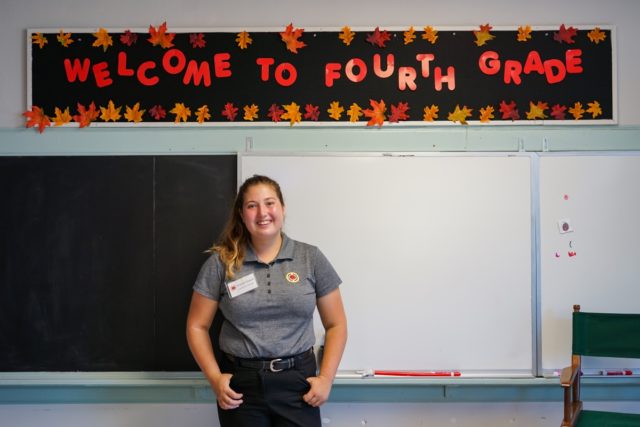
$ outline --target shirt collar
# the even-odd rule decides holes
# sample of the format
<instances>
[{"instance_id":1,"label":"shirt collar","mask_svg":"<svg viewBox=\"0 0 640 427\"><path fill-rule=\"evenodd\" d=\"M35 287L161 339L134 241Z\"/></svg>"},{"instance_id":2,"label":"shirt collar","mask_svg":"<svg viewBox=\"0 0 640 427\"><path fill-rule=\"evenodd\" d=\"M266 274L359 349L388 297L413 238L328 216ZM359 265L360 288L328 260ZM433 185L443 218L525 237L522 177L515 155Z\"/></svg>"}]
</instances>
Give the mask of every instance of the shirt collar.
<instances>
[{"instance_id":1,"label":"shirt collar","mask_svg":"<svg viewBox=\"0 0 640 427\"><path fill-rule=\"evenodd\" d=\"M282 242L281 247L274 261L282 260L293 259L294 243L285 233L281 233L282 235ZM245 255L244 262L259 262L259 261L251 244L249 242Z\"/></svg>"}]
</instances>

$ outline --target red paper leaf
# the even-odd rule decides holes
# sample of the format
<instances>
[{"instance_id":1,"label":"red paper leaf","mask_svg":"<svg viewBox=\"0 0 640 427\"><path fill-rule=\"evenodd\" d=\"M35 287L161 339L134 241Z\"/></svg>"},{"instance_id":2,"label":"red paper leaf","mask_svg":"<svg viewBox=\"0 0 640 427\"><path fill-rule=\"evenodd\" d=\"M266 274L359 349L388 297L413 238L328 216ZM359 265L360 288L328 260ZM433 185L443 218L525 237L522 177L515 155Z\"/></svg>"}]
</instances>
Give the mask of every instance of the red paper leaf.
<instances>
[{"instance_id":1,"label":"red paper leaf","mask_svg":"<svg viewBox=\"0 0 640 427\"><path fill-rule=\"evenodd\" d=\"M268 116L274 122L280 122L282 114L284 114L284 110L281 108L276 104L272 104L268 111L267 117Z\"/></svg>"},{"instance_id":2,"label":"red paper leaf","mask_svg":"<svg viewBox=\"0 0 640 427\"><path fill-rule=\"evenodd\" d=\"M318 121L320 113L319 106L315 106L311 104L307 104L305 107L305 111L304 118L308 120L314 121Z\"/></svg>"},{"instance_id":3,"label":"red paper leaf","mask_svg":"<svg viewBox=\"0 0 640 427\"><path fill-rule=\"evenodd\" d=\"M165 21L163 24L159 26L157 30L152 26L149 27L149 31L150 37L148 40L154 46L160 46L163 48L167 48L175 46L172 42L175 36L175 33L166 33L167 29L167 25Z\"/></svg>"},{"instance_id":4,"label":"red paper leaf","mask_svg":"<svg viewBox=\"0 0 640 427\"><path fill-rule=\"evenodd\" d=\"M399 102L397 106L391 104L391 114L388 120L391 123L397 123L397 122L409 119L409 117L406 113L409 109L408 103Z\"/></svg>"},{"instance_id":5,"label":"red paper leaf","mask_svg":"<svg viewBox=\"0 0 640 427\"><path fill-rule=\"evenodd\" d=\"M557 104L552 107L552 110L550 114L554 119L559 120L564 120L566 116L565 112L566 114L567 107L563 105L562 106L558 104Z\"/></svg>"},{"instance_id":6,"label":"red paper leaf","mask_svg":"<svg viewBox=\"0 0 640 427\"><path fill-rule=\"evenodd\" d=\"M160 120L165 118L166 116L166 110L160 105L155 105L150 109L149 110L149 114L156 120Z\"/></svg>"},{"instance_id":7,"label":"red paper leaf","mask_svg":"<svg viewBox=\"0 0 640 427\"><path fill-rule=\"evenodd\" d=\"M366 41L374 45L382 48L386 47L386 42L390 40L391 36L389 32L385 30L380 31L379 27L376 27L373 33L367 35Z\"/></svg>"},{"instance_id":8,"label":"red paper leaf","mask_svg":"<svg viewBox=\"0 0 640 427\"><path fill-rule=\"evenodd\" d=\"M189 35L189 41L193 48L204 48L206 44L206 42L204 39L204 35L203 33L199 33L197 34L193 33Z\"/></svg>"},{"instance_id":9,"label":"red paper leaf","mask_svg":"<svg viewBox=\"0 0 640 427\"><path fill-rule=\"evenodd\" d=\"M577 35L577 29L573 27L566 28L563 23L560 27L558 32L555 32L553 37L555 41L562 43L572 44L576 42L572 39Z\"/></svg>"},{"instance_id":10,"label":"red paper leaf","mask_svg":"<svg viewBox=\"0 0 640 427\"><path fill-rule=\"evenodd\" d=\"M306 44L298 39L302 36L304 29L294 29L291 22L286 28L284 32L279 33L283 42L285 42L287 49L292 52L297 54L299 52L296 50L306 46Z\"/></svg>"},{"instance_id":11,"label":"red paper leaf","mask_svg":"<svg viewBox=\"0 0 640 427\"><path fill-rule=\"evenodd\" d=\"M136 33L132 33L130 30L126 30L120 37L120 39L121 43L125 45L130 46L138 42L137 41L138 36Z\"/></svg>"},{"instance_id":12,"label":"red paper leaf","mask_svg":"<svg viewBox=\"0 0 640 427\"><path fill-rule=\"evenodd\" d=\"M222 115L228 119L230 121L234 121L238 113L238 109L236 106L235 108L233 103L226 103L223 110L222 111Z\"/></svg>"},{"instance_id":13,"label":"red paper leaf","mask_svg":"<svg viewBox=\"0 0 640 427\"><path fill-rule=\"evenodd\" d=\"M515 101L512 101L508 104L503 100L500 105L500 111L502 114L502 118L505 119L517 120L520 118L518 110L517 110Z\"/></svg>"}]
</instances>

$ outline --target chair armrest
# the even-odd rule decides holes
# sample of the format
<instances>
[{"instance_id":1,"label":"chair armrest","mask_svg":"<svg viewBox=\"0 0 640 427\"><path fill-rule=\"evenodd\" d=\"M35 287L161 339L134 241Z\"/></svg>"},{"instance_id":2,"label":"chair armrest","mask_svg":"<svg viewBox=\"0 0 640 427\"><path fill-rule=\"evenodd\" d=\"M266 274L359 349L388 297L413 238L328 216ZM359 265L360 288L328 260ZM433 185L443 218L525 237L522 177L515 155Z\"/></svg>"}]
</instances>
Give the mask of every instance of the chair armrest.
<instances>
[{"instance_id":1,"label":"chair armrest","mask_svg":"<svg viewBox=\"0 0 640 427\"><path fill-rule=\"evenodd\" d=\"M577 375L578 375L580 370L578 367L571 366L564 368L561 370L560 381L562 387L571 387L575 380Z\"/></svg>"}]
</instances>

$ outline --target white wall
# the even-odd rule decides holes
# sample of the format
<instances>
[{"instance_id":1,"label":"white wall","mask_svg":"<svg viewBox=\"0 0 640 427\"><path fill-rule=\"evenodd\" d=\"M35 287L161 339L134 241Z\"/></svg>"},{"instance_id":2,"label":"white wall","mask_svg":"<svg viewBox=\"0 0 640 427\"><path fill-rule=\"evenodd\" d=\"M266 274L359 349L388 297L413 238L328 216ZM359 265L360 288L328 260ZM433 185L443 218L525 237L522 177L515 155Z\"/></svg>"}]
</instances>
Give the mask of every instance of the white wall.
<instances>
[{"instance_id":1,"label":"white wall","mask_svg":"<svg viewBox=\"0 0 640 427\"><path fill-rule=\"evenodd\" d=\"M494 26L604 24L616 26L618 39L618 65L619 120L620 125L640 125L640 83L636 77L640 64L640 45L637 40L637 21L640 16L640 2L633 0L566 0L503 0L468 0L446 1L412 0L393 2L386 0L325 0L321 1L299 0L266 1L254 0L209 1L205 0L109 0L1 0L0 6L0 127L22 127L24 123L21 113L26 110L26 28L49 28L58 29L112 27L146 27L167 21L169 28L262 27L282 28L292 21L298 27L387 26L477 26L488 23Z\"/></svg>"}]
</instances>

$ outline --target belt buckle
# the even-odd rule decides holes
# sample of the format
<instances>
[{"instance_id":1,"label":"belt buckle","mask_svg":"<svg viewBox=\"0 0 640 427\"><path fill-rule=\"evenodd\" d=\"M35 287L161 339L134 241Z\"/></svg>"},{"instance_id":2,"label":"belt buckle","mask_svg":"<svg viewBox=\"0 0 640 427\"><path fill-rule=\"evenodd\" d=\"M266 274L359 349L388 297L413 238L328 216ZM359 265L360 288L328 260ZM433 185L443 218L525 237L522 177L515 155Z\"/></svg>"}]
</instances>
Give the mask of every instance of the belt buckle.
<instances>
[{"instance_id":1,"label":"belt buckle","mask_svg":"<svg viewBox=\"0 0 640 427\"><path fill-rule=\"evenodd\" d=\"M283 371L283 369L276 369L274 365L278 362L282 360L281 358L276 358L278 359L274 359L269 362L269 369L270 371L275 373L278 372Z\"/></svg>"}]
</instances>

